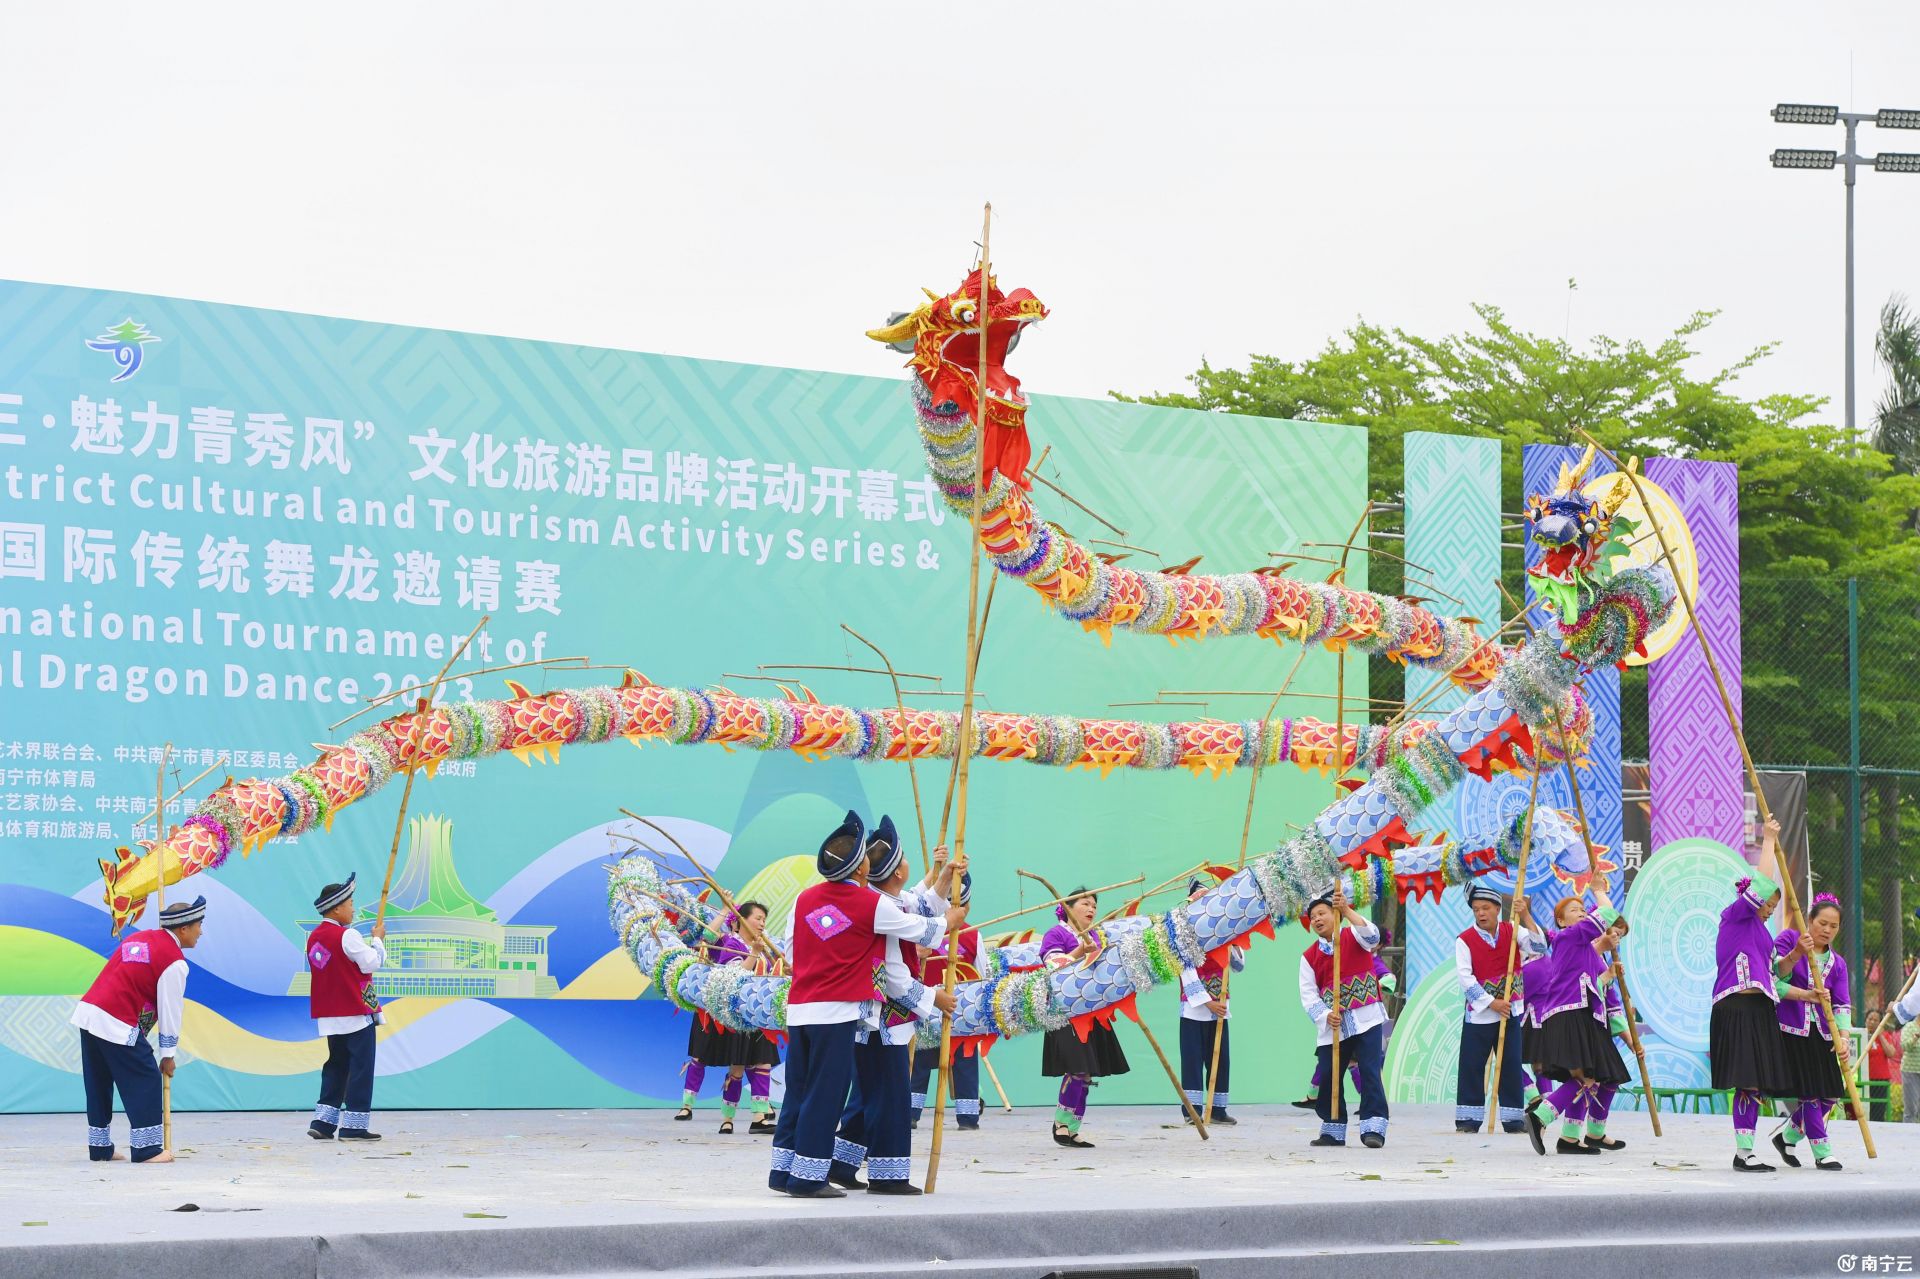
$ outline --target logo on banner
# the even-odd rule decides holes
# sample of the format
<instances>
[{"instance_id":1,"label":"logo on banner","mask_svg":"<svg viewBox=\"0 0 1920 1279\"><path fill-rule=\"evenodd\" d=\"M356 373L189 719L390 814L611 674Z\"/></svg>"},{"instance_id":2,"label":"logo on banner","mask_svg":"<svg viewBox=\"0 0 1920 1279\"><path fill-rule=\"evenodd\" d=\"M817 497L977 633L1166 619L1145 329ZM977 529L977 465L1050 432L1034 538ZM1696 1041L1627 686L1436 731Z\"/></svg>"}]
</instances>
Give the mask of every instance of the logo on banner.
<instances>
[{"instance_id":1,"label":"logo on banner","mask_svg":"<svg viewBox=\"0 0 1920 1279\"><path fill-rule=\"evenodd\" d=\"M85 343L88 349L110 354L120 371L110 380L117 383L128 379L138 372L142 364L144 344L163 340L148 331L145 326L128 318L113 328Z\"/></svg>"}]
</instances>

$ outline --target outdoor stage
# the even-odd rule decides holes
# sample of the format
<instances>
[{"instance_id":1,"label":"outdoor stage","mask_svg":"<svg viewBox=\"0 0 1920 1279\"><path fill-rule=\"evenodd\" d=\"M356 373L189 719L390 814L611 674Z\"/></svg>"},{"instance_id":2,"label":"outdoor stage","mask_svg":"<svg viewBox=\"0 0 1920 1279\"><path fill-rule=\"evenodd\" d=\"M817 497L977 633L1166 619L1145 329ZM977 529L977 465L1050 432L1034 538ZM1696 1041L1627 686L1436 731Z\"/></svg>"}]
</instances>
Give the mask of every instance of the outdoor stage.
<instances>
[{"instance_id":1,"label":"outdoor stage","mask_svg":"<svg viewBox=\"0 0 1920 1279\"><path fill-rule=\"evenodd\" d=\"M880 1275L920 1272L1033 1279L1055 1268L1197 1264L1203 1277L1354 1274L1341 1255L1357 1245L1372 1254L1367 1273L1486 1276L1625 1266L1694 1277L1834 1274L1841 1254L1920 1254L1920 1127L1876 1126L1881 1158L1867 1162L1851 1126L1838 1132L1844 1173L1784 1169L1767 1177L1733 1173L1726 1117L1668 1116L1666 1138L1653 1141L1644 1114L1621 1114L1614 1129L1630 1146L1614 1156L1536 1158L1523 1136L1456 1136L1449 1107L1405 1107L1384 1150L1309 1150L1312 1119L1287 1107L1249 1107L1204 1146L1189 1129L1165 1127L1170 1109L1095 1108L1087 1132L1100 1148L1078 1153L1050 1143L1045 1109L990 1113L981 1132L950 1132L937 1197L799 1202L765 1189L766 1138L717 1136L712 1111L677 1124L667 1111L376 1112L385 1141L368 1148L310 1141L302 1113L179 1114L175 1122L180 1161L171 1168L87 1163L80 1115L9 1116L0 1130L0 1274L16 1279L136 1272L144 1279L215 1276ZM916 1179L924 1173L925 1123L916 1135Z\"/></svg>"}]
</instances>

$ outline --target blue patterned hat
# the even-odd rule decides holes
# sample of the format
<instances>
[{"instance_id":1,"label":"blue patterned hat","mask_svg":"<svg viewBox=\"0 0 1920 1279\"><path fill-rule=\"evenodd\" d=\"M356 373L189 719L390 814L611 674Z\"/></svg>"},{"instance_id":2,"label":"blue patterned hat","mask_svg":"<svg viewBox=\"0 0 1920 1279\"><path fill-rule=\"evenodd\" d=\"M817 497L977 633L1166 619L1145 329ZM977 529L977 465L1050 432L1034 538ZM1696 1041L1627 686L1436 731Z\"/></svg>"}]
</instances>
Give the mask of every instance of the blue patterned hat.
<instances>
[{"instance_id":1,"label":"blue patterned hat","mask_svg":"<svg viewBox=\"0 0 1920 1279\"><path fill-rule=\"evenodd\" d=\"M349 875L344 882L330 884L321 890L314 903L315 909L323 914L351 898L354 892L357 872Z\"/></svg>"},{"instance_id":2,"label":"blue patterned hat","mask_svg":"<svg viewBox=\"0 0 1920 1279\"><path fill-rule=\"evenodd\" d=\"M859 815L850 809L841 823L821 844L816 861L818 873L829 882L842 882L852 878L865 856L865 825Z\"/></svg>"},{"instance_id":3,"label":"blue patterned hat","mask_svg":"<svg viewBox=\"0 0 1920 1279\"><path fill-rule=\"evenodd\" d=\"M897 831L890 815L883 814L867 838L866 851L869 862L869 879L876 884L885 881L900 866L904 855L900 845Z\"/></svg>"},{"instance_id":4,"label":"blue patterned hat","mask_svg":"<svg viewBox=\"0 0 1920 1279\"><path fill-rule=\"evenodd\" d=\"M159 921L163 928L180 928L202 920L205 916L207 904L206 899L203 895L190 902L181 902L167 906L160 912Z\"/></svg>"}]
</instances>

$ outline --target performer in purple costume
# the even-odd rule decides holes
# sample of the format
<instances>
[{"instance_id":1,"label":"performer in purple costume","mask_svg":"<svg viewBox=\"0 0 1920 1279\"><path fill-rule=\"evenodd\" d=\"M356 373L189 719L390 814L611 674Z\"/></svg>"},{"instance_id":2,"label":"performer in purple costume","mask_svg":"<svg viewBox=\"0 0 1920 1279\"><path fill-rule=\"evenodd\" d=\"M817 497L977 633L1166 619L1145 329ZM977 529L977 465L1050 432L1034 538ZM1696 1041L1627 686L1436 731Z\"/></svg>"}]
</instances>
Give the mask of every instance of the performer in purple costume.
<instances>
[{"instance_id":1,"label":"performer in purple costume","mask_svg":"<svg viewBox=\"0 0 1920 1279\"><path fill-rule=\"evenodd\" d=\"M1785 1036L1786 1055L1796 1083L1798 1098L1784 1131L1773 1136L1773 1145L1789 1168L1801 1165L1791 1148L1805 1136L1810 1142L1818 1170L1842 1170L1842 1163L1832 1159L1826 1119L1829 1111L1846 1090L1841 1072L1848 1066L1848 1037L1851 1031L1850 980L1845 958L1830 948L1842 920L1839 901L1829 893L1816 896L1806 917L1807 937L1791 929L1784 930L1774 942L1778 1021ZM1818 962L1841 1034L1834 1037L1813 987L1809 961Z\"/></svg>"},{"instance_id":2,"label":"performer in purple costume","mask_svg":"<svg viewBox=\"0 0 1920 1279\"><path fill-rule=\"evenodd\" d=\"M1624 1148L1625 1143L1604 1136L1605 1117L1614 1093L1631 1077L1613 1039L1606 988L1619 977L1619 967L1610 958L1629 927L1603 892L1596 892L1597 914L1590 917L1583 897L1564 898L1554 909L1559 931L1548 930L1551 957L1536 985L1528 989L1527 1001L1539 1019L1539 1030L1528 1037L1536 1080L1553 1080L1561 1085L1526 1107L1526 1124L1536 1153L1545 1155L1544 1132L1557 1115L1563 1127L1555 1148L1558 1153L1583 1155ZM1598 1121L1597 1134L1587 1124Z\"/></svg>"},{"instance_id":3,"label":"performer in purple costume","mask_svg":"<svg viewBox=\"0 0 1920 1279\"><path fill-rule=\"evenodd\" d=\"M682 1121L690 1120L708 1067L725 1068L728 1072L722 1091L722 1120L718 1132L731 1135L744 1080L750 1086L754 1118L749 1132L762 1135L772 1134L776 1121L770 1102L771 1069L780 1061L776 1044L759 1030L736 1032L697 1012L690 1027L681 1106L673 1118ZM727 930L718 942L703 944L710 964L748 963L752 952L742 937L739 918L730 914L725 926ZM738 908L752 925L764 930L768 910L759 902L744 902Z\"/></svg>"},{"instance_id":4,"label":"performer in purple costume","mask_svg":"<svg viewBox=\"0 0 1920 1279\"><path fill-rule=\"evenodd\" d=\"M1072 1024L1047 1032L1043 1046L1042 1076L1062 1078L1052 1129L1053 1138L1061 1146L1090 1149L1094 1144L1079 1137L1093 1078L1129 1073L1129 1065L1113 1027L1094 1021L1083 1036ZM1092 938L1098 899L1083 888L1077 888L1055 911L1060 922L1044 933L1039 953L1043 962L1057 968L1097 953L1098 943Z\"/></svg>"},{"instance_id":5,"label":"performer in purple costume","mask_svg":"<svg viewBox=\"0 0 1920 1279\"><path fill-rule=\"evenodd\" d=\"M1766 924L1780 896L1779 887L1758 871L1735 882L1735 898L1722 912L1716 947L1717 966L1710 1027L1710 1056L1713 1088L1735 1090L1732 1115L1737 1150L1732 1161L1735 1171L1772 1172L1775 1166L1760 1162L1752 1152L1762 1096L1795 1097L1795 1082L1775 1004L1778 997L1772 971L1775 948ZM1762 865L1773 857L1780 827L1770 820L1765 829Z\"/></svg>"}]
</instances>

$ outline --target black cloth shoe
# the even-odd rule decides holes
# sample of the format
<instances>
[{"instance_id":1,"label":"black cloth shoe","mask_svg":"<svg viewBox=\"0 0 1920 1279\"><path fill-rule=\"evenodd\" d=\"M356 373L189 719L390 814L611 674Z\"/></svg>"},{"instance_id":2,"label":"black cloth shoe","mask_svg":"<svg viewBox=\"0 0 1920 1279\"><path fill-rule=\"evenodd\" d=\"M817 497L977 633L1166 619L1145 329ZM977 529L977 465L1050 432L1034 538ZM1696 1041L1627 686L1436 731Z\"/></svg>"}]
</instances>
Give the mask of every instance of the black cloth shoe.
<instances>
[{"instance_id":1,"label":"black cloth shoe","mask_svg":"<svg viewBox=\"0 0 1920 1279\"><path fill-rule=\"evenodd\" d=\"M673 1116L674 1121L691 1121L693 1114L691 1107L682 1106Z\"/></svg>"},{"instance_id":2,"label":"black cloth shoe","mask_svg":"<svg viewBox=\"0 0 1920 1279\"><path fill-rule=\"evenodd\" d=\"M1775 1170L1774 1166L1761 1162L1750 1153L1744 1153L1735 1155L1732 1161L1734 1171L1754 1173L1769 1173Z\"/></svg>"},{"instance_id":3,"label":"black cloth shoe","mask_svg":"<svg viewBox=\"0 0 1920 1279\"><path fill-rule=\"evenodd\" d=\"M306 1133L315 1140L333 1140L335 1135L335 1129L331 1126L316 1122L311 1124Z\"/></svg>"},{"instance_id":4,"label":"black cloth shoe","mask_svg":"<svg viewBox=\"0 0 1920 1279\"><path fill-rule=\"evenodd\" d=\"M800 1182L790 1182L787 1192L791 1197L827 1199L846 1197L846 1191L828 1183Z\"/></svg>"},{"instance_id":5,"label":"black cloth shoe","mask_svg":"<svg viewBox=\"0 0 1920 1279\"><path fill-rule=\"evenodd\" d=\"M1594 1155L1600 1152L1596 1149L1581 1141L1571 1141L1563 1137L1556 1142L1556 1153L1563 1155Z\"/></svg>"},{"instance_id":6,"label":"black cloth shoe","mask_svg":"<svg viewBox=\"0 0 1920 1279\"><path fill-rule=\"evenodd\" d=\"M1321 1134L1313 1139L1309 1144L1315 1147L1342 1147L1346 1144L1344 1140L1334 1138L1326 1134Z\"/></svg>"},{"instance_id":7,"label":"black cloth shoe","mask_svg":"<svg viewBox=\"0 0 1920 1279\"><path fill-rule=\"evenodd\" d=\"M1304 1098L1290 1103L1294 1108L1311 1111L1316 1108L1317 1102L1315 1098Z\"/></svg>"},{"instance_id":8,"label":"black cloth shoe","mask_svg":"<svg viewBox=\"0 0 1920 1279\"><path fill-rule=\"evenodd\" d=\"M772 1119L762 1119L756 1118L750 1125L748 1131L750 1135L770 1135L776 1131L777 1122Z\"/></svg>"},{"instance_id":9,"label":"black cloth shoe","mask_svg":"<svg viewBox=\"0 0 1920 1279\"><path fill-rule=\"evenodd\" d=\"M381 1141L381 1135L364 1129L340 1129L336 1134L337 1140Z\"/></svg>"},{"instance_id":10,"label":"black cloth shoe","mask_svg":"<svg viewBox=\"0 0 1920 1279\"><path fill-rule=\"evenodd\" d=\"M867 1194L906 1196L917 1196L923 1194L923 1190L904 1180L871 1180L866 1187Z\"/></svg>"},{"instance_id":11,"label":"black cloth shoe","mask_svg":"<svg viewBox=\"0 0 1920 1279\"><path fill-rule=\"evenodd\" d=\"M1589 1135L1586 1140L1586 1144L1593 1148L1604 1151L1617 1151L1625 1148L1627 1143L1622 1140L1605 1136L1604 1135L1597 1137Z\"/></svg>"},{"instance_id":12,"label":"black cloth shoe","mask_svg":"<svg viewBox=\"0 0 1920 1279\"><path fill-rule=\"evenodd\" d=\"M1797 1168L1801 1166L1801 1162L1793 1152L1781 1133L1775 1133L1772 1138L1772 1143L1783 1163L1788 1167Z\"/></svg>"},{"instance_id":13,"label":"black cloth shoe","mask_svg":"<svg viewBox=\"0 0 1920 1279\"><path fill-rule=\"evenodd\" d=\"M1531 1144L1537 1155L1546 1156L1545 1137L1546 1125L1532 1108L1527 1107L1524 1123Z\"/></svg>"},{"instance_id":14,"label":"black cloth shoe","mask_svg":"<svg viewBox=\"0 0 1920 1279\"><path fill-rule=\"evenodd\" d=\"M842 1171L841 1166L836 1165L829 1172L827 1179L830 1184L854 1190L867 1189L867 1183L860 1181L856 1171Z\"/></svg>"},{"instance_id":15,"label":"black cloth shoe","mask_svg":"<svg viewBox=\"0 0 1920 1279\"><path fill-rule=\"evenodd\" d=\"M724 1119L721 1122L717 1131L721 1135L732 1135L735 1131L733 1119Z\"/></svg>"},{"instance_id":16,"label":"black cloth shoe","mask_svg":"<svg viewBox=\"0 0 1920 1279\"><path fill-rule=\"evenodd\" d=\"M957 1123L958 1129L969 1130L977 1130L981 1127L978 1119L958 1119Z\"/></svg>"},{"instance_id":17,"label":"black cloth shoe","mask_svg":"<svg viewBox=\"0 0 1920 1279\"><path fill-rule=\"evenodd\" d=\"M1501 1127L1503 1132L1514 1134L1526 1132L1528 1127L1525 1121L1503 1121Z\"/></svg>"},{"instance_id":18,"label":"black cloth shoe","mask_svg":"<svg viewBox=\"0 0 1920 1279\"><path fill-rule=\"evenodd\" d=\"M1839 1171L1843 1169L1843 1165L1839 1161L1830 1159L1816 1160L1815 1167L1820 1170L1831 1171Z\"/></svg>"},{"instance_id":19,"label":"black cloth shoe","mask_svg":"<svg viewBox=\"0 0 1920 1279\"><path fill-rule=\"evenodd\" d=\"M1223 1110L1215 1109L1208 1120L1209 1126L1236 1126L1238 1121Z\"/></svg>"},{"instance_id":20,"label":"black cloth shoe","mask_svg":"<svg viewBox=\"0 0 1920 1279\"><path fill-rule=\"evenodd\" d=\"M1387 1143L1384 1134L1370 1131L1361 1133L1361 1142L1367 1149L1380 1149Z\"/></svg>"},{"instance_id":21,"label":"black cloth shoe","mask_svg":"<svg viewBox=\"0 0 1920 1279\"><path fill-rule=\"evenodd\" d=\"M1463 1134L1471 1134L1480 1132L1480 1124L1463 1121L1456 1121L1456 1131Z\"/></svg>"}]
</instances>

